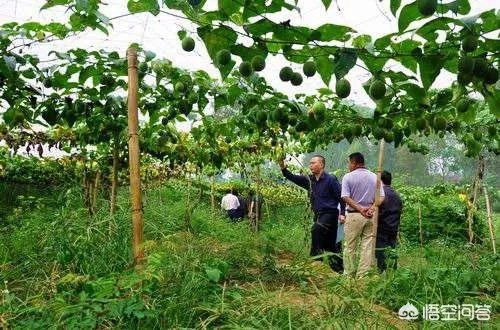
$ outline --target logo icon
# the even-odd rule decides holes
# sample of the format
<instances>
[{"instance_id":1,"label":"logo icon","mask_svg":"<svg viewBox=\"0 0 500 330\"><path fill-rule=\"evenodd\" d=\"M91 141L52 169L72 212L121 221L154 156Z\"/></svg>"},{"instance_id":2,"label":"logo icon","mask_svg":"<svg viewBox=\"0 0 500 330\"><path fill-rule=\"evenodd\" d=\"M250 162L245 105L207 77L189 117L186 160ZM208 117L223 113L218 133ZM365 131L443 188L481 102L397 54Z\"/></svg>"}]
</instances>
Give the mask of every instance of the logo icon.
<instances>
[{"instance_id":1,"label":"logo icon","mask_svg":"<svg viewBox=\"0 0 500 330\"><path fill-rule=\"evenodd\" d=\"M399 318L405 320L414 320L418 318L419 312L417 308L412 304L408 302L399 309L398 314Z\"/></svg>"}]
</instances>

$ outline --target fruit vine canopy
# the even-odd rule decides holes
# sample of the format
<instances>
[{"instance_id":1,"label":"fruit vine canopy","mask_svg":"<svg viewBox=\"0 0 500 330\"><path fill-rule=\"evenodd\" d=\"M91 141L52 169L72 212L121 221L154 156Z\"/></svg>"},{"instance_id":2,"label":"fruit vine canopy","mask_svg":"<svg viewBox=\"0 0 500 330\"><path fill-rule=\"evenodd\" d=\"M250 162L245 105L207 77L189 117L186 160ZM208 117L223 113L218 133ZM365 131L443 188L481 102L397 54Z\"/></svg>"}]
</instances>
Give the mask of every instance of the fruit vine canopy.
<instances>
[{"instance_id":1,"label":"fruit vine canopy","mask_svg":"<svg viewBox=\"0 0 500 330\"><path fill-rule=\"evenodd\" d=\"M292 13L301 13L301 0L131 0L122 2L125 15L110 17L105 16L106 2L98 0L49 0L43 2L42 10L61 6L66 9L66 22L37 23L7 23L0 26L0 104L2 119L0 137L14 147L35 139L47 141L61 148L120 141L119 135L126 127L126 103L123 96L127 86L127 64L125 54L77 48L49 53L51 59L42 61L36 53L30 51L32 45L62 39L92 29L108 34L117 19L144 12L165 22L165 29L179 28L168 20L179 16L197 27L191 31L180 29L177 34L183 51L191 52L203 47L221 76L216 78L201 70L191 71L175 67L170 59L160 59L144 45L133 44L139 51L139 107L145 118L141 130L141 147L154 155L182 160L194 154L199 165L212 164L219 168L233 147L251 153L257 149L264 154L280 148L284 151L309 151L332 142L363 136L407 146L416 151L423 150L411 140L414 134L436 134L441 137L451 131L465 144L467 156L475 157L484 149L498 154L500 150L497 128L500 115L499 52L500 11L489 1L491 8L480 12L472 10L473 0L422 0L412 1L390 0L377 1L377 5L397 22L397 30L380 38L357 32L354 27L334 24L336 14L341 14L341 1L315 0L333 22L315 26L299 26L290 18ZM287 62L275 73L292 90L314 76L319 76L325 85L312 94L297 93L292 97L271 87L263 76L273 56ZM362 89L376 106L368 115L347 99L351 94L351 82L348 77L350 70L363 70L368 74ZM46 126L51 134L23 137L16 133L35 124ZM197 122L188 133L178 133L176 124L181 121ZM448 79L436 89L435 80L445 72ZM358 0L359 4L377 0ZM231 157L241 157L241 151Z\"/></svg>"}]
</instances>

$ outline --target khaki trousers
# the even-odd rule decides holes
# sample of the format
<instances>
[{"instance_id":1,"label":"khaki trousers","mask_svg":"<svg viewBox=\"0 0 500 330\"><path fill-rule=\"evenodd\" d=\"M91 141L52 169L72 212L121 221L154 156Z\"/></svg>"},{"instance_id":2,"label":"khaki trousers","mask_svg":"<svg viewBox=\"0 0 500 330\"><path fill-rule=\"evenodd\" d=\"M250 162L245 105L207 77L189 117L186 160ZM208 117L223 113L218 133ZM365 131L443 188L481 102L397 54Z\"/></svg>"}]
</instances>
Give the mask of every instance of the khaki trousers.
<instances>
[{"instance_id":1,"label":"khaki trousers","mask_svg":"<svg viewBox=\"0 0 500 330\"><path fill-rule=\"evenodd\" d=\"M372 231L373 225L371 220L364 217L359 213L349 213L346 218L344 229L344 240L345 244L344 255L344 266L345 268L344 273L349 276L360 278L366 275L370 268L372 263L372 254L373 244ZM355 262L359 241L361 237L361 242L360 261L358 270L356 273L356 267Z\"/></svg>"}]
</instances>

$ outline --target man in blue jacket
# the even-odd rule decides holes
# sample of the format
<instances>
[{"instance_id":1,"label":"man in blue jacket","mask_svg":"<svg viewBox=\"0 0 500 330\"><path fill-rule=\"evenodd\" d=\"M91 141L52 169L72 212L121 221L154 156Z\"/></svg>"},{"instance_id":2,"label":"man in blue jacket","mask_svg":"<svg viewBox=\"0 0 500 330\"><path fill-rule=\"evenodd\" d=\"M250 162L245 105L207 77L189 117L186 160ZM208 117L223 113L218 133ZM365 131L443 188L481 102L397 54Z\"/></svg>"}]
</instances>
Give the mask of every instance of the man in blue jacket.
<instances>
[{"instance_id":1,"label":"man in blue jacket","mask_svg":"<svg viewBox=\"0 0 500 330\"><path fill-rule=\"evenodd\" d=\"M338 180L334 175L328 174L325 170L325 158L321 155L314 155L309 162L309 168L312 175L294 175L287 169L283 160L279 160L279 165L282 171L283 176L308 191L314 216L314 223L311 230L312 241L310 255L314 257L327 252L333 253L329 258L330 267L335 271L339 273L343 271L343 264L341 254L336 241L338 223L339 217L343 222L345 213L345 204L341 197L341 186ZM338 207L340 203L340 216Z\"/></svg>"}]
</instances>

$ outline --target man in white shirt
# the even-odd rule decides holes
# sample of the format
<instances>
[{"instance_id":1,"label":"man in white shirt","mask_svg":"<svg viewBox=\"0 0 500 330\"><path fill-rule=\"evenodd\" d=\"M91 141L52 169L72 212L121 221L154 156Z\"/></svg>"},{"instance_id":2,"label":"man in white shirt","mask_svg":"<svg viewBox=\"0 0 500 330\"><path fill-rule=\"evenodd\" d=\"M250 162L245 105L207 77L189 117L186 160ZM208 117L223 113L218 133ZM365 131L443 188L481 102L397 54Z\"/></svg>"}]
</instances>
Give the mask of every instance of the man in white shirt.
<instances>
[{"instance_id":1,"label":"man in white shirt","mask_svg":"<svg viewBox=\"0 0 500 330\"><path fill-rule=\"evenodd\" d=\"M237 218L237 210L240 205L237 196L235 196L232 192L232 190L228 190L226 195L222 198L221 205L221 206L227 213L231 221L235 221Z\"/></svg>"},{"instance_id":2,"label":"man in white shirt","mask_svg":"<svg viewBox=\"0 0 500 330\"><path fill-rule=\"evenodd\" d=\"M349 155L348 168L350 172L343 176L341 195L347 205L346 209L347 213L344 230L345 238L344 262L345 274L354 277L360 278L366 276L371 266L373 245L373 225L371 220L375 208L383 201L384 195L384 190L380 187L379 199L376 198L377 175L365 168L364 156L358 152ZM360 261L358 270L356 270L355 264L355 260L359 240L361 240Z\"/></svg>"}]
</instances>

